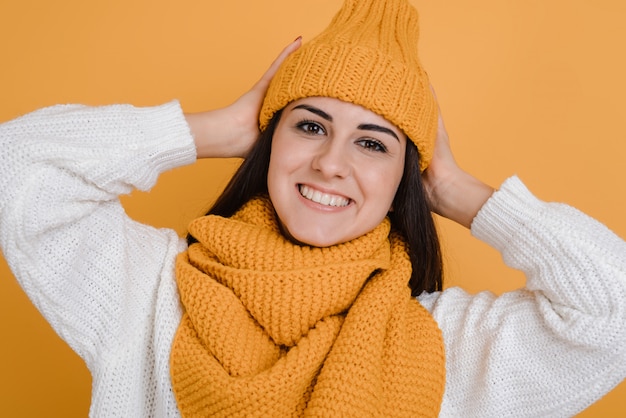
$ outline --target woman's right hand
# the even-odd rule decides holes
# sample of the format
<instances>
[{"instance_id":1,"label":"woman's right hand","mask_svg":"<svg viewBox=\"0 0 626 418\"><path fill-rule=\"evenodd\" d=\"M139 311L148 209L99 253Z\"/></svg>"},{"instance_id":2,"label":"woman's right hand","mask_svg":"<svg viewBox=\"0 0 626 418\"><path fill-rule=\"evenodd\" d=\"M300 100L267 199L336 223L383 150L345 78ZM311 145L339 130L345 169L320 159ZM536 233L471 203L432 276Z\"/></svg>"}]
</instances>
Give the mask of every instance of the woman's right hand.
<instances>
[{"instance_id":1,"label":"woman's right hand","mask_svg":"<svg viewBox=\"0 0 626 418\"><path fill-rule=\"evenodd\" d=\"M282 63L289 55L300 47L302 42L301 37L299 37L285 48L253 87L228 107L197 113L184 114L194 137L198 158L212 158L245 157L258 137L259 133L258 120L261 107L267 90L273 77Z\"/></svg>"},{"instance_id":2,"label":"woman's right hand","mask_svg":"<svg viewBox=\"0 0 626 418\"><path fill-rule=\"evenodd\" d=\"M452 152L447 131L444 124L440 109L438 109L438 131L432 160L429 166L424 172L422 176L431 206L431 210L436 213L469 228L474 218L480 209L493 193L494 189L459 167Z\"/></svg>"}]
</instances>

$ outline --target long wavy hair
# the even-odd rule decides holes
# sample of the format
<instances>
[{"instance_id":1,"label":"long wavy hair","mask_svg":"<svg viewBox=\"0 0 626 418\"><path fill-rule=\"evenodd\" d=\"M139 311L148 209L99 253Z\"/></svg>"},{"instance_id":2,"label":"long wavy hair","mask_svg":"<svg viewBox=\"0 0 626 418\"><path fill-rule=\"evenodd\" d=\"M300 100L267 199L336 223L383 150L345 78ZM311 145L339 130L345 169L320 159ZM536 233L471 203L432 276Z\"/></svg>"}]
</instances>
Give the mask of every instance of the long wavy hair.
<instances>
[{"instance_id":1,"label":"long wavy hair","mask_svg":"<svg viewBox=\"0 0 626 418\"><path fill-rule=\"evenodd\" d=\"M438 235L419 169L419 153L412 141L408 140L405 153L405 164L402 178L393 201L393 211L388 214L393 230L401 234L407 243L409 255L412 265L412 274L408 284L414 297L424 292L434 292L442 289L443 279L443 263ZM230 217L253 197L268 193L267 180L273 134L283 111L279 111L274 116L224 190L206 214ZM197 241L192 235L188 234L187 241L189 245Z\"/></svg>"}]
</instances>

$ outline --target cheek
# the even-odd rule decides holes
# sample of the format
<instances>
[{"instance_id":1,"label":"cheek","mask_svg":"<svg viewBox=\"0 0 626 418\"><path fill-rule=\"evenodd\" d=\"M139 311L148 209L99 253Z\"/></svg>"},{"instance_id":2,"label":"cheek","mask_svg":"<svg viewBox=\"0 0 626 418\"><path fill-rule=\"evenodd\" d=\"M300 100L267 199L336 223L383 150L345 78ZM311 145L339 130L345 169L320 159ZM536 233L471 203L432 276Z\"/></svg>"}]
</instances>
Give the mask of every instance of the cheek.
<instances>
[{"instance_id":1,"label":"cheek","mask_svg":"<svg viewBox=\"0 0 626 418\"><path fill-rule=\"evenodd\" d=\"M270 159L268 170L267 183L268 190L271 200L274 200L274 198L277 194L276 188L279 186L278 180L281 177L280 172L281 172L280 161L275 158L273 152Z\"/></svg>"},{"instance_id":2,"label":"cheek","mask_svg":"<svg viewBox=\"0 0 626 418\"><path fill-rule=\"evenodd\" d=\"M300 170L303 163L301 153L287 142L278 140L273 143L271 151L269 164L268 168L267 185L269 196L275 207L286 204L291 195L292 188L295 187L294 173Z\"/></svg>"},{"instance_id":3,"label":"cheek","mask_svg":"<svg viewBox=\"0 0 626 418\"><path fill-rule=\"evenodd\" d=\"M392 204L404 172L403 159L401 161L397 161L393 164L380 170L370 171L368 176L362 179L362 183L367 187L371 196L376 196L378 202L385 211L389 210Z\"/></svg>"}]
</instances>

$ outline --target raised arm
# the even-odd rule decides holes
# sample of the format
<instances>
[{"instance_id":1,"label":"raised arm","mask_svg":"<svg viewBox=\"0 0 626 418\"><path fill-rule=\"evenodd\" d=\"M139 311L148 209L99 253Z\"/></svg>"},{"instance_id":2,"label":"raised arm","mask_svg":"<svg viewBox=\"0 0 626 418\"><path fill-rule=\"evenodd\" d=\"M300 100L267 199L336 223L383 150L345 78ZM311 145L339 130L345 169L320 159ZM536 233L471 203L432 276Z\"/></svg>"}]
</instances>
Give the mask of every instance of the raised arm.
<instances>
[{"instance_id":1,"label":"raised arm","mask_svg":"<svg viewBox=\"0 0 626 418\"><path fill-rule=\"evenodd\" d=\"M509 179L495 192L457 167L452 158L445 135L440 135L436 159L424 175L430 189L434 208L438 213L471 228L471 233L500 251L506 264L526 273L527 287L498 296L486 291L473 296L458 288L450 288L441 293L422 295L419 300L433 313L443 332L447 358L447 384L441 416L573 416L600 398L626 377L626 243L601 224L567 205L543 202L534 197L516 177Z\"/></svg>"},{"instance_id":2,"label":"raised arm","mask_svg":"<svg viewBox=\"0 0 626 418\"><path fill-rule=\"evenodd\" d=\"M74 105L45 108L0 125L0 247L20 285L59 335L85 360L93 379L92 410L106 416L174 416L178 414L169 382L169 348L182 314L174 276L174 259L187 245L173 230L155 228L135 222L126 215L118 197L135 189L149 190L161 173L169 169L194 162L198 156L243 156L257 133L257 113L264 90L273 74L271 69L244 97L228 108L197 115L184 115L177 102L146 108L123 105L96 107ZM248 133L241 142L241 119L232 119L233 114L248 109ZM277 63L300 44L297 40L285 49Z\"/></svg>"},{"instance_id":3,"label":"raised arm","mask_svg":"<svg viewBox=\"0 0 626 418\"><path fill-rule=\"evenodd\" d=\"M0 126L0 245L13 273L30 298L55 329L91 367L95 358L125 337L125 322L132 328L134 309L148 303L158 286L159 271L164 270L168 248L176 248L178 239L174 231L161 231L136 223L126 216L117 197L136 188L146 190L152 187L160 173L171 168L195 161L195 151L189 130L178 104L174 103L148 109L119 105L94 108L76 105L51 107L34 112Z\"/></svg>"}]
</instances>

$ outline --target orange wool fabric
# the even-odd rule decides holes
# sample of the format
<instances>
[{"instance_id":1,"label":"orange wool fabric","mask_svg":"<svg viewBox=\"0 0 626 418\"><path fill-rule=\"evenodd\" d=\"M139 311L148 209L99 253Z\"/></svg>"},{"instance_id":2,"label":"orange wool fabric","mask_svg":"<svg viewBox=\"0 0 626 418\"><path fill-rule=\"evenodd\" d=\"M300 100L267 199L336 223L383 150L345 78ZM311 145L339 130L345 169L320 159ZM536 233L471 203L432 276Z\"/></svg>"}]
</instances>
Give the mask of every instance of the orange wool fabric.
<instances>
[{"instance_id":1,"label":"orange wool fabric","mask_svg":"<svg viewBox=\"0 0 626 418\"><path fill-rule=\"evenodd\" d=\"M437 417L445 385L444 347L441 333L434 319L410 294L408 283L411 265L402 239L391 233L388 219L364 237L329 248L317 248L293 244L281 235L272 206L267 198L258 198L249 202L232 217L205 216L192 222L189 231L199 240L177 259L176 270L178 286L185 311L173 344L170 362L173 388L182 417L216 416L231 417L343 416L348 417Z\"/></svg>"}]
</instances>

